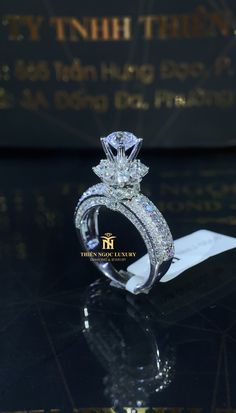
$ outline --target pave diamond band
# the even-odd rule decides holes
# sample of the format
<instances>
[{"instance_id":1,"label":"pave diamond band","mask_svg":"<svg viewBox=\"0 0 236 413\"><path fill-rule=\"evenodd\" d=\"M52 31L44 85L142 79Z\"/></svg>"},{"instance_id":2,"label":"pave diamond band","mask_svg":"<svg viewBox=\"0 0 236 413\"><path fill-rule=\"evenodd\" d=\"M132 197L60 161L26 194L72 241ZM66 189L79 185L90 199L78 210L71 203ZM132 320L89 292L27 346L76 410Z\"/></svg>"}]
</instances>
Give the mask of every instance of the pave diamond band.
<instances>
[{"instance_id":1,"label":"pave diamond band","mask_svg":"<svg viewBox=\"0 0 236 413\"><path fill-rule=\"evenodd\" d=\"M125 216L136 228L139 232L146 246L148 252L150 265L148 273L145 277L122 270L118 271L110 262L99 262L93 261L96 266L111 280L113 285L124 288L135 294L143 292L147 293L150 289L155 281L161 278L169 268L174 254L174 249L172 236L168 226L163 216L153 203L144 195L140 191L140 182L142 178L147 172L148 168L139 161L134 159L138 152L142 140L127 132L114 132L106 138L101 138L102 144L107 156L107 160L102 160L98 166L93 168L94 172L104 181L91 187L80 197L75 213L75 225L79 232L80 240L84 248L88 251L96 250L100 244L99 224L98 220L100 208L104 206ZM116 154L113 151L115 148Z\"/></svg>"}]
</instances>

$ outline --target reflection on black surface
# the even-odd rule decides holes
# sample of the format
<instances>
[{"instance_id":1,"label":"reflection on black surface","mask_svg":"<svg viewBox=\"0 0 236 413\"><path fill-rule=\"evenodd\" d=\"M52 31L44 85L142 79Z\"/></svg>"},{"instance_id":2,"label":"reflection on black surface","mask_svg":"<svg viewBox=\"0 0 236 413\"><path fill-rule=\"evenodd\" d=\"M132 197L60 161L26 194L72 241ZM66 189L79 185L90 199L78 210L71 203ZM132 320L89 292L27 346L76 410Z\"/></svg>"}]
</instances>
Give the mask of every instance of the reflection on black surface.
<instances>
[{"instance_id":1,"label":"reflection on black surface","mask_svg":"<svg viewBox=\"0 0 236 413\"><path fill-rule=\"evenodd\" d=\"M163 391L171 382L174 369L174 353L170 341L168 332L155 326L143 304L137 311L132 305L132 301L127 300L130 296L109 286L104 282L98 282L90 285L86 295L83 311L84 334L91 349L108 373L104 379L105 394L109 396L114 407L135 406L147 406L149 402L150 393Z\"/></svg>"},{"instance_id":2,"label":"reflection on black surface","mask_svg":"<svg viewBox=\"0 0 236 413\"><path fill-rule=\"evenodd\" d=\"M71 413L77 408L115 406L118 411L123 405L140 404L160 408L155 412L186 413L192 412L211 413L229 411L236 407L235 385L236 381L236 288L235 249L211 258L187 271L169 283L156 285L147 296L134 297L122 291L107 287L105 279L89 261L80 258L80 249L73 222L73 213L79 195L95 181L90 168L100 159L90 157L52 157L37 159L1 159L0 168L0 377L0 411L19 411L60 409L60 413ZM145 191L161 209L171 227L175 239L204 227L224 234L235 236L236 174L234 153L226 155L193 157L184 155L148 156L143 161L149 165L152 172L143 187ZM162 376L166 360L170 365L169 377ZM122 225L120 239L126 239L126 228ZM88 288L100 275L102 282ZM137 241L134 237L132 248L137 249ZM89 321L90 331L85 329L85 321ZM82 311L86 306L88 314Z\"/></svg>"}]
</instances>

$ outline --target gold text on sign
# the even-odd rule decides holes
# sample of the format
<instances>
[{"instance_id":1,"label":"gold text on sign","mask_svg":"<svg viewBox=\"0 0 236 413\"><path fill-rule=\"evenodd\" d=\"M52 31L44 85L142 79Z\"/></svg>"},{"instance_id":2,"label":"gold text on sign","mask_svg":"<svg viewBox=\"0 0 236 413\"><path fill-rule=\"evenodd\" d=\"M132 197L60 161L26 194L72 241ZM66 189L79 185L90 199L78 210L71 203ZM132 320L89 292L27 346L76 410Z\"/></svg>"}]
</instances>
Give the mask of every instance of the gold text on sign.
<instances>
[{"instance_id":1,"label":"gold text on sign","mask_svg":"<svg viewBox=\"0 0 236 413\"><path fill-rule=\"evenodd\" d=\"M232 17L229 11L213 10L200 4L197 8L193 9L190 13L141 15L135 19L131 16L52 16L48 18L42 15L24 15L8 14L3 16L0 30L3 30L9 41L23 41L23 40L36 42L42 40L47 30L50 31L50 35L58 42L69 42L88 41L92 42L103 41L132 41L138 27L140 38L147 41L154 40L201 38L210 38L218 36L235 36L235 32L232 23Z\"/></svg>"}]
</instances>

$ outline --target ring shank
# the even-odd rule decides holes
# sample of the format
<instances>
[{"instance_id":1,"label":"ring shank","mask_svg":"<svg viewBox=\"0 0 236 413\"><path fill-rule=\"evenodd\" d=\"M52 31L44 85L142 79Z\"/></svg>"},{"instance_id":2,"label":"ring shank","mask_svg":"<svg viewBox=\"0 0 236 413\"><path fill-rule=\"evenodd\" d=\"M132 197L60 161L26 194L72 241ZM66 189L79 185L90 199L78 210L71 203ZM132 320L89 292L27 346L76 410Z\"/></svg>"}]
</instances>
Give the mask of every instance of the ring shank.
<instances>
[{"instance_id":1,"label":"ring shank","mask_svg":"<svg viewBox=\"0 0 236 413\"><path fill-rule=\"evenodd\" d=\"M81 239L81 242L86 250L91 252L99 250L100 245L101 245L100 241L98 219L99 214L101 206L95 206L97 207L90 208L84 215L82 223L80 228L79 235ZM129 273L124 271L120 272L109 262L105 262L101 261L101 262L94 261L94 263L99 269L105 275L112 280L122 284L126 283L129 277Z\"/></svg>"},{"instance_id":2,"label":"ring shank","mask_svg":"<svg viewBox=\"0 0 236 413\"><path fill-rule=\"evenodd\" d=\"M166 272L171 264L172 258L161 262L154 262L150 258L149 249L147 248L148 256L149 254L150 270L148 278L144 279L136 274L123 270L117 270L111 262L99 261L93 261L94 265L105 275L112 280L112 284L122 288L124 288L135 294L142 292L148 292L155 280L160 279ZM87 252L98 251L100 247L99 218L100 208L105 205L99 204L87 208L82 215L79 224L77 222L76 226L81 243ZM140 225L143 225L143 231L146 231L145 225L140 221ZM77 211L78 214L79 209ZM140 233L141 237L142 233Z\"/></svg>"}]
</instances>

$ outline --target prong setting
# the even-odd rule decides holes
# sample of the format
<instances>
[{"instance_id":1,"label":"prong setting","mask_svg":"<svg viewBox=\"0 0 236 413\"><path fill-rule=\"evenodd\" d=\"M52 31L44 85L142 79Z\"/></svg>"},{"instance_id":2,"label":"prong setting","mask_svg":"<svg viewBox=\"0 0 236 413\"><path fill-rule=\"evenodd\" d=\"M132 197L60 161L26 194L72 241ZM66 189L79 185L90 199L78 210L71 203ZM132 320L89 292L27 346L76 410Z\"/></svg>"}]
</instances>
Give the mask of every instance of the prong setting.
<instances>
[{"instance_id":1,"label":"prong setting","mask_svg":"<svg viewBox=\"0 0 236 413\"><path fill-rule=\"evenodd\" d=\"M98 165L92 168L93 170L98 177L106 184L114 188L124 188L124 198L128 197L126 189L129 188L129 194L131 194L130 187L133 187L133 195L136 195L139 190L139 184L144 176L148 173L149 168L145 165L141 163L139 159L135 159L142 145L142 140L131 133L127 132L122 132L114 132L106 137L101 137L101 142L107 159L102 159ZM122 198L122 192L119 190L120 197ZM131 148L131 151L128 155L127 153ZM116 153L113 153L115 149Z\"/></svg>"}]
</instances>

